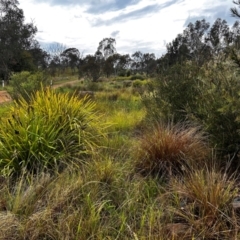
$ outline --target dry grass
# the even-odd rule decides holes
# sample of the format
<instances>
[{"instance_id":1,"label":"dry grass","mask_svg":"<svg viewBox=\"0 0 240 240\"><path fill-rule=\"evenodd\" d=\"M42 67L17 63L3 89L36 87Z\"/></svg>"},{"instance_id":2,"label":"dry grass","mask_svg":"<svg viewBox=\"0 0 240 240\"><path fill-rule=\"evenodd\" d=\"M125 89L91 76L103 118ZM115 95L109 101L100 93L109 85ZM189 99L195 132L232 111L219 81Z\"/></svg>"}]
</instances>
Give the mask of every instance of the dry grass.
<instances>
[{"instance_id":1,"label":"dry grass","mask_svg":"<svg viewBox=\"0 0 240 240\"><path fill-rule=\"evenodd\" d=\"M114 121L115 125L110 127L111 133L101 143L104 147L93 152L86 163L81 165L69 164L61 173L57 172L50 174L38 171L35 175L28 173L21 176L13 181L8 177L0 178L0 240L47 240L58 239L75 240L101 239L165 240L198 240L202 239L211 240L240 239L238 231L240 214L238 210L234 210L232 204L239 191L236 179L218 171L209 164L211 152L208 147L207 138L198 128L187 124L169 125L160 124L152 125L145 129L141 126L137 134L140 138L136 139L136 127L144 115L144 111L139 102L139 98L131 96L128 91L115 91L104 96L103 92L96 94L98 109L105 114L106 120ZM162 174L167 174L169 181L163 181L158 177Z\"/></svg>"},{"instance_id":2,"label":"dry grass","mask_svg":"<svg viewBox=\"0 0 240 240\"><path fill-rule=\"evenodd\" d=\"M210 150L207 145L207 139L198 127L194 127L183 124L174 125L172 124L165 125L165 124L158 123L151 128L148 128L140 138L134 153L136 169L144 175L162 175L166 173L170 175L176 174L190 168L205 165L206 160L210 153Z\"/></svg>"},{"instance_id":3,"label":"dry grass","mask_svg":"<svg viewBox=\"0 0 240 240\"><path fill-rule=\"evenodd\" d=\"M177 224L183 228L187 229L182 239L208 239L238 239L237 237L240 220L237 220L236 213L232 205L234 199L238 194L237 180L233 177L228 177L227 175L213 169L209 170L206 168L201 170L193 170L181 179L174 179L171 183L172 205L169 204L169 211L172 212L172 222L169 226L174 226Z\"/></svg>"}]
</instances>

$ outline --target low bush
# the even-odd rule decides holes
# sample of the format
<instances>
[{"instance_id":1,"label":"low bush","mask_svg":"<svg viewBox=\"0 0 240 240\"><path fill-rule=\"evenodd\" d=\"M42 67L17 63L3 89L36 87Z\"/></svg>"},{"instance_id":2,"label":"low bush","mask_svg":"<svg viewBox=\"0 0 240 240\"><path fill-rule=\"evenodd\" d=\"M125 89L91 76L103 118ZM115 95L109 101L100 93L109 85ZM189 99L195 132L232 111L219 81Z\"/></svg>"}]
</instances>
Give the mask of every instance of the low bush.
<instances>
[{"instance_id":1,"label":"low bush","mask_svg":"<svg viewBox=\"0 0 240 240\"><path fill-rule=\"evenodd\" d=\"M166 69L159 74L152 82L148 84L148 94L142 96L145 105L147 110L147 116L149 120L153 120L155 121L160 119L167 121L172 118L175 123L180 122L185 120L187 116L187 109L196 109L196 99L199 94L199 90L197 82L197 77L200 70L198 66L190 62L185 62L187 63L177 64Z\"/></svg>"},{"instance_id":2,"label":"low bush","mask_svg":"<svg viewBox=\"0 0 240 240\"><path fill-rule=\"evenodd\" d=\"M43 89L35 93L35 96L32 95L29 103L22 97L10 110L6 116L1 117L0 128L0 169L1 173L6 175L13 174L18 174L24 169L35 172L46 169L62 168L69 163L81 159L92 152L94 147L99 144L103 135L104 124L101 123L100 118L95 109L95 104L87 98L79 99L73 95L57 93L53 90L49 89L43 90Z\"/></svg>"},{"instance_id":3,"label":"low bush","mask_svg":"<svg viewBox=\"0 0 240 240\"><path fill-rule=\"evenodd\" d=\"M130 78L130 80L143 80L146 78L144 76L137 74L136 75L132 75Z\"/></svg>"},{"instance_id":4,"label":"low bush","mask_svg":"<svg viewBox=\"0 0 240 240\"><path fill-rule=\"evenodd\" d=\"M213 169L196 170L190 171L180 182L178 178L171 182L173 205L169 210L173 213L172 217L173 225L178 224L186 228L183 239L207 239L238 239L237 232L238 232L239 220L236 216L236 213L233 207L234 200L238 195L237 180L233 176L229 177L213 168Z\"/></svg>"},{"instance_id":5,"label":"low bush","mask_svg":"<svg viewBox=\"0 0 240 240\"><path fill-rule=\"evenodd\" d=\"M181 173L194 167L202 167L207 164L206 160L210 153L207 143L207 139L198 127L193 127L186 124L180 124L176 125L170 124L166 125L161 123L158 123L151 128L147 128L140 138L134 152L136 170L144 175L164 176L175 175Z\"/></svg>"},{"instance_id":6,"label":"low bush","mask_svg":"<svg viewBox=\"0 0 240 240\"><path fill-rule=\"evenodd\" d=\"M134 80L133 83L133 87L138 88L143 86L144 85L141 80Z\"/></svg>"},{"instance_id":7,"label":"low bush","mask_svg":"<svg viewBox=\"0 0 240 240\"><path fill-rule=\"evenodd\" d=\"M153 120L160 119L166 121L173 118L175 123L187 120L202 126L205 131L209 134L212 147L216 149L220 160L228 158L232 160L234 170L239 165L240 139L239 128L240 130L240 120L239 109L240 105L239 96L240 89L239 72L233 62L229 59L222 61L221 56L204 65L198 66L195 62L191 61L174 65L165 70L155 79L148 85L149 89L148 94L143 93L142 98L147 110L147 120ZM225 160L221 163L225 164Z\"/></svg>"},{"instance_id":8,"label":"low bush","mask_svg":"<svg viewBox=\"0 0 240 240\"><path fill-rule=\"evenodd\" d=\"M49 80L47 75L42 72L32 73L25 71L24 71L20 73L16 73L11 76L10 82L11 88L9 88L9 94L11 95L12 99L17 101L21 97L25 99L26 101L30 101L31 95L32 94L38 90L40 90L42 86L50 86L50 80Z\"/></svg>"},{"instance_id":9,"label":"low bush","mask_svg":"<svg viewBox=\"0 0 240 240\"><path fill-rule=\"evenodd\" d=\"M132 81L128 80L124 80L123 83L123 88L127 88L132 86Z\"/></svg>"},{"instance_id":10,"label":"low bush","mask_svg":"<svg viewBox=\"0 0 240 240\"><path fill-rule=\"evenodd\" d=\"M102 83L94 82L90 82L86 85L86 89L89 91L103 91L104 89L103 84Z\"/></svg>"}]
</instances>

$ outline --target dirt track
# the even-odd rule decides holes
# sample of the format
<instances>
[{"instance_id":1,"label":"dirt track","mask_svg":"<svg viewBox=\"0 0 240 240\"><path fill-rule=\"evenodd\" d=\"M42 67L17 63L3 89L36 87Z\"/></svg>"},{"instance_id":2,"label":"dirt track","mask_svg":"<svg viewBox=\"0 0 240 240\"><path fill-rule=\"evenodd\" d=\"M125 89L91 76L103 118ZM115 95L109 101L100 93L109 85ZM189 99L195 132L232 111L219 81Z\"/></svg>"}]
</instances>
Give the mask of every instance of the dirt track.
<instances>
[{"instance_id":1,"label":"dirt track","mask_svg":"<svg viewBox=\"0 0 240 240\"><path fill-rule=\"evenodd\" d=\"M12 100L10 96L7 91L0 91L0 104L6 102L10 102ZM64 86L65 85L74 85L74 84L79 82L79 80L73 80L75 81L71 81L59 84L53 85L53 87L54 89L60 87Z\"/></svg>"},{"instance_id":2,"label":"dirt track","mask_svg":"<svg viewBox=\"0 0 240 240\"><path fill-rule=\"evenodd\" d=\"M8 102L12 100L10 96L7 91L0 91L0 103Z\"/></svg>"},{"instance_id":3,"label":"dirt track","mask_svg":"<svg viewBox=\"0 0 240 240\"><path fill-rule=\"evenodd\" d=\"M74 85L75 83L79 83L79 80L72 80L74 81L64 82L66 83L54 84L53 87L54 89L60 87L67 85Z\"/></svg>"}]
</instances>

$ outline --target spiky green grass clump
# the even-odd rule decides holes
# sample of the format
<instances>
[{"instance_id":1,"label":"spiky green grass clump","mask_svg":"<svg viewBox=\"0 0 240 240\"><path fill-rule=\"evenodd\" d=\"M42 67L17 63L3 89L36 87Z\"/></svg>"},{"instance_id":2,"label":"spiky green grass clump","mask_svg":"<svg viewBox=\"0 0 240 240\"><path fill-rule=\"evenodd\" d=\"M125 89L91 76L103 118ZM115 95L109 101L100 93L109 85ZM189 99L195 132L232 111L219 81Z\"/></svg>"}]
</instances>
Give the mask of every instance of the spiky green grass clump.
<instances>
[{"instance_id":1,"label":"spiky green grass clump","mask_svg":"<svg viewBox=\"0 0 240 240\"><path fill-rule=\"evenodd\" d=\"M210 151L206 143L206 138L200 131L198 127L192 127L185 124L180 124L176 125L170 124L166 125L161 123L158 123L152 127L147 129L140 138L134 152L135 164L137 171L138 171L145 175L161 175L165 174L170 175L174 175L185 170L197 165L203 165L210 152Z\"/></svg>"},{"instance_id":2,"label":"spiky green grass clump","mask_svg":"<svg viewBox=\"0 0 240 240\"><path fill-rule=\"evenodd\" d=\"M77 97L66 94L57 93L53 90L47 89L36 92L35 96L31 96L30 104L22 98L12 107L7 115L1 118L0 129L0 170L2 174L8 175L13 173L18 174L24 169L31 171L40 171L44 169L50 169L62 167L66 164L74 160L82 158L92 152L94 147L100 144L101 139L104 135L104 124L100 121L100 117L95 109L95 104L86 98L79 100Z\"/></svg>"}]
</instances>

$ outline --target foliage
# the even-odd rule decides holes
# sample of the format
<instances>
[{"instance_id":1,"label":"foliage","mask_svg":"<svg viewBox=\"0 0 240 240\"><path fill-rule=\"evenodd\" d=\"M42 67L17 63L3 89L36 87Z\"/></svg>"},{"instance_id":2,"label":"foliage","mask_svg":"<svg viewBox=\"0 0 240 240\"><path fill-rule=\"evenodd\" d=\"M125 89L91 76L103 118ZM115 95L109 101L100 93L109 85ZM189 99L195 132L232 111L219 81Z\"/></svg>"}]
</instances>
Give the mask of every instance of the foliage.
<instances>
[{"instance_id":1,"label":"foliage","mask_svg":"<svg viewBox=\"0 0 240 240\"><path fill-rule=\"evenodd\" d=\"M194 109L196 104L195 100L199 92L197 82L197 78L199 70L199 67L193 63L189 62L185 62L184 64L177 64L160 73L156 79L152 83L148 85L149 89L148 94L143 93L142 98L147 110L147 119L157 121L160 119L167 122L169 120L174 119L174 122L177 122L185 120L187 114L186 109L189 108Z\"/></svg>"},{"instance_id":2,"label":"foliage","mask_svg":"<svg viewBox=\"0 0 240 240\"><path fill-rule=\"evenodd\" d=\"M158 123L150 129L147 129L140 138L136 147L134 154L136 170L145 175L156 175L160 177L165 175L168 176L179 174L194 167L202 167L207 163L207 159L210 153L210 150L207 145L207 139L197 127L193 127L182 124L175 125L171 124L166 125L162 123Z\"/></svg>"},{"instance_id":3,"label":"foliage","mask_svg":"<svg viewBox=\"0 0 240 240\"><path fill-rule=\"evenodd\" d=\"M222 56L205 64L201 67L192 62L188 62L181 64L177 64L160 74L159 79L154 80L150 87L150 91L147 96L143 95L143 100L147 108L147 117L149 120L154 119L161 119L168 122L168 119L174 119L174 122L183 121L187 119L201 125L210 136L212 146L216 148L221 155L225 156L229 154L231 158L236 158L239 151L239 146L240 138L239 131L240 127L239 122L239 97L240 87L237 70L232 61L228 59L224 63Z\"/></svg>"},{"instance_id":4,"label":"foliage","mask_svg":"<svg viewBox=\"0 0 240 240\"><path fill-rule=\"evenodd\" d=\"M179 147L185 136L186 144L183 153L176 154L176 159L182 159L185 168L180 167L176 161L171 170L172 175L168 182L163 182L161 178L150 175L146 177L133 170L133 165L136 161L137 152L141 149L139 144L148 135L150 140L156 131L156 126L150 125L144 130L145 122L141 121L144 116L144 109L139 96L132 95L132 89L109 90L107 82L103 82L105 91L95 93L96 107L90 112L96 116L100 116L93 110L97 108L105 117L104 122L114 121L106 138L99 138L102 148L96 151L95 147L89 147L92 160L78 166L75 161L87 161L85 151L78 153L71 147L67 156L71 163L62 172L54 174L45 173L39 168L35 173L23 173L16 179L9 177L0 177L0 238L5 239L133 239L156 239L160 240L179 239L187 240L194 239L239 239L239 210L233 208L239 189L237 181L226 172L220 172L213 168L197 168L208 159L202 155L201 149L207 148L205 153L209 151L206 144L206 139L198 127L196 128L191 125L159 125L169 132L168 138L175 133L175 138L167 142L164 149L167 151ZM48 102L43 112L49 109L52 114L49 119L57 115L66 104L56 104L51 108L47 98L46 91L39 104L43 110L44 101ZM64 111L60 124L67 126L66 122L69 121L70 112L82 112L83 105L75 111ZM68 136L72 134L72 129L64 132L64 139L68 140ZM98 123L93 120L99 129L102 125L102 121L97 117ZM173 174L178 167L185 174ZM152 142L152 147L161 138L157 137ZM52 154L58 160L58 152L53 150ZM70 108L76 104L68 100ZM13 129L20 130L20 122ZM8 117L12 122L17 121L12 119L10 111ZM66 158L58 164L67 164ZM65 95L50 92L60 97ZM46 130L47 120L42 131ZM14 108L19 112L19 106ZM29 112L34 110L29 106ZM72 152L76 159L72 159ZM190 154L197 157L190 158ZM32 133L35 131L29 126ZM204 157L202 162L200 156ZM71 99L69 94L67 99ZM0 127L4 126L5 121ZM175 141L175 145L171 143Z\"/></svg>"},{"instance_id":5,"label":"foliage","mask_svg":"<svg viewBox=\"0 0 240 240\"><path fill-rule=\"evenodd\" d=\"M101 77L102 73L102 71L103 57L99 55L95 54L94 56L92 55L88 55L84 58L82 63L79 68L79 77L85 77L88 79L89 79L94 82L98 82L96 81Z\"/></svg>"},{"instance_id":6,"label":"foliage","mask_svg":"<svg viewBox=\"0 0 240 240\"><path fill-rule=\"evenodd\" d=\"M230 9L233 17L235 17L240 18L240 14L237 8L235 7ZM239 8L240 4L240 0L236 0L232 2L237 5Z\"/></svg>"},{"instance_id":7,"label":"foliage","mask_svg":"<svg viewBox=\"0 0 240 240\"><path fill-rule=\"evenodd\" d=\"M211 139L214 145L221 155L225 155L230 154L231 157L235 158L240 150L239 147L240 138L239 131L240 127L239 116L239 108L240 104L239 100L240 84L237 70L230 60L224 62L221 60L209 62L202 73L199 77L199 93L195 99L196 103L196 107L188 110L189 117L190 119L199 123L204 126L205 130L212 136ZM232 164L238 164L237 162Z\"/></svg>"},{"instance_id":8,"label":"foliage","mask_svg":"<svg viewBox=\"0 0 240 240\"><path fill-rule=\"evenodd\" d=\"M191 239L194 237L201 239L236 239L236 229L239 223L236 220L235 212L232 204L238 193L236 188L237 180L232 176L230 177L225 174L223 174L213 168L214 169L194 170L190 172L180 181L177 179L173 180L171 184L172 194L173 199L177 200L178 204L170 209L173 213L173 222L180 224L186 228L184 239Z\"/></svg>"},{"instance_id":9,"label":"foliage","mask_svg":"<svg viewBox=\"0 0 240 240\"><path fill-rule=\"evenodd\" d=\"M145 78L145 77L139 74L135 74L137 75L132 75L130 78L130 80L144 80Z\"/></svg>"},{"instance_id":10,"label":"foliage","mask_svg":"<svg viewBox=\"0 0 240 240\"><path fill-rule=\"evenodd\" d=\"M97 51L101 52L101 53L104 57L106 59L111 56L115 54L116 54L116 50L115 46L116 44L116 40L113 38L104 38L100 43L99 41L99 45Z\"/></svg>"},{"instance_id":11,"label":"foliage","mask_svg":"<svg viewBox=\"0 0 240 240\"><path fill-rule=\"evenodd\" d=\"M50 86L50 81L47 76L44 72L40 72L32 73L25 71L24 71L20 73L16 73L11 76L11 87L9 91L8 91L12 98L12 99L17 101L20 97L24 99L28 102L30 101L31 97L31 95L35 93L36 91L41 89L41 87Z\"/></svg>"},{"instance_id":12,"label":"foliage","mask_svg":"<svg viewBox=\"0 0 240 240\"><path fill-rule=\"evenodd\" d=\"M1 0L0 5L0 68L0 77L7 80L9 76L12 71L17 72L24 70L33 70L32 60L33 60L29 50L33 47L33 38L37 31L37 28L31 23L25 23L24 15L22 9L19 9L18 6L19 2L16 0L8 1L10 0Z\"/></svg>"},{"instance_id":13,"label":"foliage","mask_svg":"<svg viewBox=\"0 0 240 240\"><path fill-rule=\"evenodd\" d=\"M70 67L72 71L72 74L74 74L75 70L79 67L80 59L80 53L78 49L74 48L69 48L65 50L61 53L61 60L63 65L64 63L65 67Z\"/></svg>"},{"instance_id":14,"label":"foliage","mask_svg":"<svg viewBox=\"0 0 240 240\"><path fill-rule=\"evenodd\" d=\"M93 148L99 144L100 140L103 136L103 126L95 110L95 106L93 102L85 98L81 100L74 96L70 97L67 93L65 94L56 93L50 89L42 90L33 95L30 100L30 104L23 98L19 98L19 103L12 107L7 115L1 118L0 137L0 168L2 174L18 174L23 170L32 171L36 172L45 169L60 169L70 162L82 159L93 151Z\"/></svg>"},{"instance_id":15,"label":"foliage","mask_svg":"<svg viewBox=\"0 0 240 240\"><path fill-rule=\"evenodd\" d=\"M138 80L134 80L132 84L133 87L136 88L146 87L148 83L147 80L142 80L136 79Z\"/></svg>"}]
</instances>

